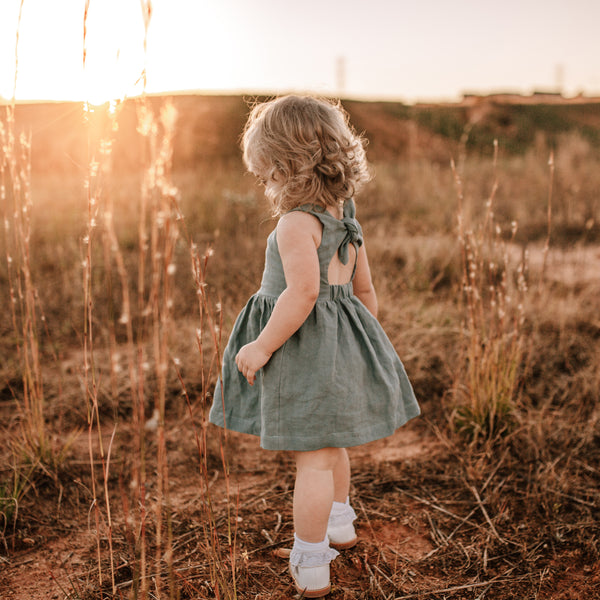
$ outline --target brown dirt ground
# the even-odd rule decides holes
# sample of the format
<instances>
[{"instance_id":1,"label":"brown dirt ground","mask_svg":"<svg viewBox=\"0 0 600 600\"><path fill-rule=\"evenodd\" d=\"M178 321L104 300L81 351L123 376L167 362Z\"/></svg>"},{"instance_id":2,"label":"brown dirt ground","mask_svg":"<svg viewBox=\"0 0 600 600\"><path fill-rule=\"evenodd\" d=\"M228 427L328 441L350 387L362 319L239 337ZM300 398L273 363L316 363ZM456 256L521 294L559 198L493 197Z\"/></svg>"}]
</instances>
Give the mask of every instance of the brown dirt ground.
<instances>
[{"instance_id":1,"label":"brown dirt ground","mask_svg":"<svg viewBox=\"0 0 600 600\"><path fill-rule=\"evenodd\" d=\"M18 539L15 550L4 559L0 571L0 597L4 600L39 600L86 597L97 582L96 540L93 510L81 499L61 505L60 498L40 491L35 503L35 514ZM272 554L272 548L280 545L289 546L293 529L291 521L292 473L286 473L286 481L280 482L280 474L292 466L286 454L261 450L255 437L230 432L229 447L231 469L230 492L238 504L238 555L241 562L254 555L257 569L266 568L266 575L278 573L280 593L287 589L286 563ZM359 518L357 529L361 540L356 548L346 552L334 565L332 575L337 597L351 597L358 581L360 590L367 590L372 577L362 556L375 549L379 560L389 564L417 561L433 549L425 521L411 515L415 502L404 503L394 515L388 514L386 505L379 511L372 506L372 501L356 496L354 502ZM389 438L350 450L352 464L359 481L364 471L379 468L391 462L418 458L435 451L439 445L433 438L425 437L413 426L407 426ZM170 472L172 493L171 500L175 513L184 512L198 497L198 488L189 484L191 463L183 456L188 450L188 444L183 444L178 458L174 459ZM74 460L81 459L83 473L70 493L79 486L84 497L85 460L88 450L88 434L81 434L73 446ZM217 503L224 503L227 497L222 472L215 472L211 490ZM106 448L112 432L107 430L103 437ZM178 432L171 429L170 434L174 439ZM256 547L256 539L262 540L261 547ZM33 507L23 506L22 511Z\"/></svg>"},{"instance_id":2,"label":"brown dirt ground","mask_svg":"<svg viewBox=\"0 0 600 600\"><path fill-rule=\"evenodd\" d=\"M358 515L357 531L361 540L355 548L345 551L332 565L332 600L383 598L462 598L466 599L527 598L534 596L520 595L518 584L512 597L509 588L514 583L490 576L484 585L467 576L460 582L448 580L428 558L439 550L435 537L435 513L421 502L399 493L378 493L370 484L374 479L399 483L397 465L423 460L434 461L446 452L445 446L416 419L389 438L350 450L354 476L352 499ZM32 511L15 548L2 563L0 571L1 600L40 600L74 598L109 598L99 592L94 514L86 500L85 483L87 434L82 434L74 446L74 462L81 456L82 474L69 489L70 499L60 500L54 491L46 495L42 489L22 511ZM273 554L274 548L289 547L292 535L291 502L293 483L292 463L288 454L261 450L255 437L231 433L227 444L231 471L230 496L235 502L237 514L237 559L239 598L294 598L287 573L287 562ZM168 443L179 443L170 466L171 501L176 520L189 521L190 535L199 528L193 517L193 508L200 497L193 464L188 458L193 446L192 436L184 436L185 425L180 425L167 431ZM557 557L539 586L539 600L592 600L600 585L600 570L589 566L582 567L576 555ZM197 550L188 556L189 573L185 580L186 598L213 598L192 570L203 559ZM223 473L216 469L211 477L211 491L216 505L224 507L228 499ZM117 568L127 568L126 552L116 543L115 559ZM120 597L128 597L128 586L122 585ZM120 462L118 447L114 456L115 466ZM123 519L115 509L115 522ZM179 540L187 536L179 528ZM82 497L73 498L79 488ZM106 561L103 576L108 577Z\"/></svg>"}]
</instances>

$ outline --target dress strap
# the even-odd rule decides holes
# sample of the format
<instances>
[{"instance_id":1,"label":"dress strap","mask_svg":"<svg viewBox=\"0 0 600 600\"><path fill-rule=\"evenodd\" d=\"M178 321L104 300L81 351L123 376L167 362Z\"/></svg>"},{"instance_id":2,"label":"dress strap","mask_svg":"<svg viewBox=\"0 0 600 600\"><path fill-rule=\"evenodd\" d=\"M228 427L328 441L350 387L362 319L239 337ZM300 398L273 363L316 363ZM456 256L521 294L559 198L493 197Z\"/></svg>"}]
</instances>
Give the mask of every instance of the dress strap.
<instances>
[{"instance_id":1,"label":"dress strap","mask_svg":"<svg viewBox=\"0 0 600 600\"><path fill-rule=\"evenodd\" d=\"M363 236L361 227L355 217L356 211L353 199L349 199L344 202L343 209L343 217L339 220L329 213L324 207L312 203L308 203L291 209L290 212L295 211L300 211L308 213L319 219L323 225L331 230L336 231L342 239L337 248L338 256L343 265L348 264L349 258L349 245L351 244L356 248L354 266L352 277L353 278L356 270L359 248L363 243Z\"/></svg>"},{"instance_id":2,"label":"dress strap","mask_svg":"<svg viewBox=\"0 0 600 600\"><path fill-rule=\"evenodd\" d=\"M320 220L324 226L326 225L328 218L334 218L326 209L318 205L312 203L308 203L292 208L289 212L299 211L308 213L314 216Z\"/></svg>"}]
</instances>

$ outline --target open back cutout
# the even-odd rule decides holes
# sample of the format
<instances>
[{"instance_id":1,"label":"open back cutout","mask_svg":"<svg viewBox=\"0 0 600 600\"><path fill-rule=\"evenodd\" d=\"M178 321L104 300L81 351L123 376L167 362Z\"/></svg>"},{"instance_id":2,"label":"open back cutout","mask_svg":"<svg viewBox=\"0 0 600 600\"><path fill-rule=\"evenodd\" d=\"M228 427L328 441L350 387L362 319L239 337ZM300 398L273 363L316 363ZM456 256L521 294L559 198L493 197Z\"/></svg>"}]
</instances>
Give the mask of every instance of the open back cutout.
<instances>
[{"instance_id":1,"label":"open back cutout","mask_svg":"<svg viewBox=\"0 0 600 600\"><path fill-rule=\"evenodd\" d=\"M348 251L349 260L345 266L340 260L337 251L334 255L328 266L328 283L331 285L341 285L349 283L351 281L356 261L356 250L353 244L349 244Z\"/></svg>"}]
</instances>

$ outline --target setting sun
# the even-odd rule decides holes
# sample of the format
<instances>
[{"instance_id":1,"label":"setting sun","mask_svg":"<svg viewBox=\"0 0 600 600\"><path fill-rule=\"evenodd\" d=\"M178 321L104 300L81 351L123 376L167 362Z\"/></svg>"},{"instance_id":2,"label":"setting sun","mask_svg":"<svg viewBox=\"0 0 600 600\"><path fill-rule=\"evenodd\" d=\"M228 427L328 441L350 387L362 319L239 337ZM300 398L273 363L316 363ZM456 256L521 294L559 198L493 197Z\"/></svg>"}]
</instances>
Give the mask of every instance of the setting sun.
<instances>
[{"instance_id":1,"label":"setting sun","mask_svg":"<svg viewBox=\"0 0 600 600\"><path fill-rule=\"evenodd\" d=\"M15 93L17 98L30 98L86 100L93 104L100 104L112 99L119 98L141 92L139 83L144 67L144 54L143 50L144 28L140 9L138 3L124 3L117 0L105 0L101 2L90 1L85 21L85 41L84 36L84 2L78 2L76 11L72 4L25 1L22 6L21 20L18 27L18 2L12 15L2 21L3 37L3 53L5 57L15 56L15 43L18 30L18 53L13 61L6 60L3 68L13 76L4 77L0 83L0 95L8 98L12 96L15 64L18 69Z\"/></svg>"},{"instance_id":2,"label":"setting sun","mask_svg":"<svg viewBox=\"0 0 600 600\"><path fill-rule=\"evenodd\" d=\"M147 75L146 90L153 93L191 89L225 90L244 85L252 87L251 79L243 74L252 73L243 57L241 42L237 38L232 9L213 2L201 5L184 1L170 3L160 0L150 3L151 17L146 32L140 2L123 2L116 0L70 2L66 0L50 3L33 0L25 0L22 5L18 1L0 6L0 50L5 58L0 73L0 97L21 99L84 100L96 105L112 100L140 94L144 86L144 71ZM15 88L15 66L18 70ZM148 43L144 49L145 34Z\"/></svg>"},{"instance_id":3,"label":"setting sun","mask_svg":"<svg viewBox=\"0 0 600 600\"><path fill-rule=\"evenodd\" d=\"M143 50L144 28L139 5L110 0L101 3L91 1L85 22L86 26L85 46L82 42L82 52L85 47L85 62L83 66L83 97L92 104L100 104L110 100L121 98L141 92L144 66L144 54Z\"/></svg>"}]
</instances>

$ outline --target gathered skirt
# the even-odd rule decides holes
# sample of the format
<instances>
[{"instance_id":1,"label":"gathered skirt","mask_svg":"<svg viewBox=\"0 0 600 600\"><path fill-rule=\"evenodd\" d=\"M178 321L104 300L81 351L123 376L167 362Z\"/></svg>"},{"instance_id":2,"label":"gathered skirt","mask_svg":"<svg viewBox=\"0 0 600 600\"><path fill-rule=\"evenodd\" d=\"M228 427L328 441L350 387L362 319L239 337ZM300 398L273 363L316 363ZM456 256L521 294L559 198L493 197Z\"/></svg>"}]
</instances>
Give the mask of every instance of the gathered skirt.
<instances>
[{"instance_id":1,"label":"gathered skirt","mask_svg":"<svg viewBox=\"0 0 600 600\"><path fill-rule=\"evenodd\" d=\"M210 422L232 430L259 436L261 445L264 449L305 451L329 447L351 447L388 436L420 412L413 390L401 361L378 321L352 293L352 284L331 287L331 298L318 300L303 325L274 353L269 361L258 373L254 385L250 386L235 364L235 356L241 347L257 338L269 319L277 298L259 293L252 296L236 320L223 356L222 374L217 383L209 416Z\"/></svg>"}]
</instances>

